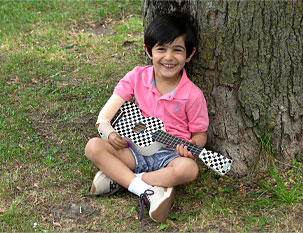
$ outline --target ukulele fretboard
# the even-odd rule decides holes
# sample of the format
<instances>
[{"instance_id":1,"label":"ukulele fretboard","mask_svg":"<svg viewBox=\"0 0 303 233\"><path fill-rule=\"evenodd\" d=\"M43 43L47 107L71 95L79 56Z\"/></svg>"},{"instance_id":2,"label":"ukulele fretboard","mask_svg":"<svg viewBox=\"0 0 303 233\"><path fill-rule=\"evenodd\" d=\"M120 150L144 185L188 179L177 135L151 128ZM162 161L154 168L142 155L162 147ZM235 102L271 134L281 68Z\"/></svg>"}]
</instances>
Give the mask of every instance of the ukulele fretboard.
<instances>
[{"instance_id":1,"label":"ukulele fretboard","mask_svg":"<svg viewBox=\"0 0 303 233\"><path fill-rule=\"evenodd\" d=\"M157 131L155 136L155 140L171 147L176 148L178 144L179 145L184 144L182 145L187 146L188 149L193 155L198 156L199 156L203 149L204 148L199 147L184 140L172 135L167 133L163 131Z\"/></svg>"}]
</instances>

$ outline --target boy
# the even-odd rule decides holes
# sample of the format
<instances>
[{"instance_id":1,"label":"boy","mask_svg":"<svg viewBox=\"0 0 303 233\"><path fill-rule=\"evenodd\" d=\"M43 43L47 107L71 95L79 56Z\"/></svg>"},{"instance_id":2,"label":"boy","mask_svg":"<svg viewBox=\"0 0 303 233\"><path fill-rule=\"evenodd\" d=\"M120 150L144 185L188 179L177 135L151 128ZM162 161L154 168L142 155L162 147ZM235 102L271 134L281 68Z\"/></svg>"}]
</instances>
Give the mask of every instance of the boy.
<instances>
[{"instance_id":1,"label":"boy","mask_svg":"<svg viewBox=\"0 0 303 233\"><path fill-rule=\"evenodd\" d=\"M139 196L140 214L142 218L144 204L149 207L149 215L154 221L161 222L166 220L173 202L174 186L190 182L197 178L198 167L194 156L182 145L178 145L176 149L170 148L162 148L152 156L142 156L132 148L127 148L127 142L110 126L110 121L125 101L130 101L134 96L137 104L144 116L160 118L163 122L166 132L203 147L207 141L208 116L206 103L202 91L189 80L184 69L185 63L189 62L196 51L196 34L186 15L176 12L171 14L155 18L147 27L144 37L144 47L147 54L152 61L153 65L144 67L136 67L121 80L116 87L113 94L100 112L96 125L102 133L108 140L97 138L90 139L85 148L85 154L100 170L96 175L93 181L91 192L96 195L105 194L112 194L119 191L122 187Z\"/></svg>"}]
</instances>

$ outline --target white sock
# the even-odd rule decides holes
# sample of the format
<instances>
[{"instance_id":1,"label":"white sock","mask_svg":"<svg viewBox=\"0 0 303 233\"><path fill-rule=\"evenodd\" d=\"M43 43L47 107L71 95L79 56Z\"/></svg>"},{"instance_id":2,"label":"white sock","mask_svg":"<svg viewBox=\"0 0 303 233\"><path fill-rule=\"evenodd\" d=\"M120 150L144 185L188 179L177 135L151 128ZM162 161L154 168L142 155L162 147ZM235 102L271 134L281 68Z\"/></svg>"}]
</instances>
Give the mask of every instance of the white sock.
<instances>
[{"instance_id":1,"label":"white sock","mask_svg":"<svg viewBox=\"0 0 303 233\"><path fill-rule=\"evenodd\" d=\"M142 180L142 175L146 173L144 172L140 173L135 173L136 176Z\"/></svg>"},{"instance_id":2,"label":"white sock","mask_svg":"<svg viewBox=\"0 0 303 233\"><path fill-rule=\"evenodd\" d=\"M133 179L128 188L129 191L137 195L137 196L141 196L139 195L145 192L144 191L152 187L152 186L147 184L139 178L137 177Z\"/></svg>"}]
</instances>

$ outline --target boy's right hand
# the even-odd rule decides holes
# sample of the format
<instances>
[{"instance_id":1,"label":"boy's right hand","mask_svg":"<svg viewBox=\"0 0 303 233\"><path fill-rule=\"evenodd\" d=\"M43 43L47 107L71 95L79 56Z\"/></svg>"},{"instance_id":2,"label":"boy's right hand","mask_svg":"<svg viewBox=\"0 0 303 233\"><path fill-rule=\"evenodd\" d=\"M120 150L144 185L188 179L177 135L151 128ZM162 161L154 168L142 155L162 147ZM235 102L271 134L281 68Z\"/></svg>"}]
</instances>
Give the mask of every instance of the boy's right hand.
<instances>
[{"instance_id":1,"label":"boy's right hand","mask_svg":"<svg viewBox=\"0 0 303 233\"><path fill-rule=\"evenodd\" d=\"M196 161L196 157L189 151L188 152L188 147L183 145L182 143L181 145L177 145L176 150L178 154L182 157L185 157L190 158ZM189 142L192 143L191 139Z\"/></svg>"},{"instance_id":2,"label":"boy's right hand","mask_svg":"<svg viewBox=\"0 0 303 233\"><path fill-rule=\"evenodd\" d=\"M121 137L118 133L114 132L112 132L108 137L108 141L111 146L113 146L114 149L118 151L119 150L123 149L124 148L128 145L126 140Z\"/></svg>"}]
</instances>

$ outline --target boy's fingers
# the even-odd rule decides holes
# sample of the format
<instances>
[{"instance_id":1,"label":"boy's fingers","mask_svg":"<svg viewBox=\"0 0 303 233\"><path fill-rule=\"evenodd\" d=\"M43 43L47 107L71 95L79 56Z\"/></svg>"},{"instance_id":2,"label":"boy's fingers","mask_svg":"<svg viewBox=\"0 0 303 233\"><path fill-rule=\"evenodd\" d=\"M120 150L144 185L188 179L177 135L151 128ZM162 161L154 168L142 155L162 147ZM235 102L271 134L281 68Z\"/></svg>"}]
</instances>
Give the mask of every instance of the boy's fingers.
<instances>
[{"instance_id":1,"label":"boy's fingers","mask_svg":"<svg viewBox=\"0 0 303 233\"><path fill-rule=\"evenodd\" d=\"M195 160L196 158L189 150L188 152L188 147L186 146L184 146L184 157L187 157L192 159Z\"/></svg>"},{"instance_id":2,"label":"boy's fingers","mask_svg":"<svg viewBox=\"0 0 303 233\"><path fill-rule=\"evenodd\" d=\"M115 150L119 150L125 148L127 144L127 141L121 137L118 133L114 132L109 135L109 143L113 146Z\"/></svg>"},{"instance_id":3,"label":"boy's fingers","mask_svg":"<svg viewBox=\"0 0 303 233\"><path fill-rule=\"evenodd\" d=\"M195 160L196 158L189 150L188 152L188 147L183 145L182 143L181 145L177 145L176 149L178 154L183 157L187 157L192 159Z\"/></svg>"},{"instance_id":4,"label":"boy's fingers","mask_svg":"<svg viewBox=\"0 0 303 233\"><path fill-rule=\"evenodd\" d=\"M127 143L125 140L120 140L116 142L116 145L118 150L122 149L126 147Z\"/></svg>"},{"instance_id":5,"label":"boy's fingers","mask_svg":"<svg viewBox=\"0 0 303 233\"><path fill-rule=\"evenodd\" d=\"M188 157L188 153L187 146L182 147L185 149L183 149L184 157Z\"/></svg>"},{"instance_id":6,"label":"boy's fingers","mask_svg":"<svg viewBox=\"0 0 303 233\"><path fill-rule=\"evenodd\" d=\"M196 157L190 152L188 152L189 157L194 160L196 160Z\"/></svg>"},{"instance_id":7,"label":"boy's fingers","mask_svg":"<svg viewBox=\"0 0 303 233\"><path fill-rule=\"evenodd\" d=\"M178 146L178 151L177 151L180 156L184 156L184 149L183 145L178 145L177 148Z\"/></svg>"}]
</instances>

